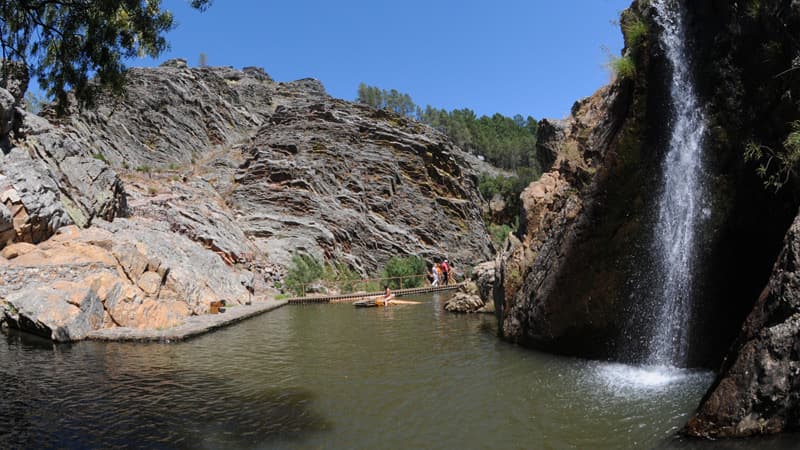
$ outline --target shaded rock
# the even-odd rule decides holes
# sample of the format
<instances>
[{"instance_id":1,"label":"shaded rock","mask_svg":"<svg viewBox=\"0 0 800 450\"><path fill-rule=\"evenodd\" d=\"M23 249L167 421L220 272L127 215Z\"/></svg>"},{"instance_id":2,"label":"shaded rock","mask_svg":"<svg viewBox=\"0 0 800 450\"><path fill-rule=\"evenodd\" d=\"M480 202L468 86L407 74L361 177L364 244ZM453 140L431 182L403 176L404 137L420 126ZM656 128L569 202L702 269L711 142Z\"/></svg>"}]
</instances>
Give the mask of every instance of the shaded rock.
<instances>
[{"instance_id":1,"label":"shaded rock","mask_svg":"<svg viewBox=\"0 0 800 450\"><path fill-rule=\"evenodd\" d=\"M30 80L27 66L24 62L18 61L0 60L0 88L5 89L13 96L15 105L19 105L23 103L25 94Z\"/></svg>"},{"instance_id":2,"label":"shaded rock","mask_svg":"<svg viewBox=\"0 0 800 450\"><path fill-rule=\"evenodd\" d=\"M800 214L785 236L784 246L773 269L772 276L742 328L740 335L730 350L714 383L702 401L697 411L682 431L690 436L711 438L748 436L800 430Z\"/></svg>"},{"instance_id":3,"label":"shaded rock","mask_svg":"<svg viewBox=\"0 0 800 450\"><path fill-rule=\"evenodd\" d=\"M552 170L526 188L521 195L522 209L520 220L519 239L513 237L497 258L495 290L491 296L495 301L501 322L502 335L512 341L557 352L597 356L608 351L598 336L604 336L606 340L617 332L619 314L605 302L613 302L615 297L575 290L587 287L583 282L570 284L568 279L573 276L593 282L607 280L582 265L577 275L570 269L569 275L563 271L571 254L585 264L593 260L577 246L598 228L592 217L595 209L586 205L598 204L604 195L600 182L609 176L609 171L600 170L602 158L613 154L610 150L624 121L631 100L630 85L613 84L600 90L591 97L578 103L572 116L539 138L538 146L556 151Z\"/></svg>"},{"instance_id":4,"label":"shaded rock","mask_svg":"<svg viewBox=\"0 0 800 450\"><path fill-rule=\"evenodd\" d=\"M31 158L28 153L19 148L15 148L5 155L0 155L0 200L11 212L15 231L14 241L37 243L48 238L59 228L73 223L61 200L62 194L53 174L41 160ZM0 242L1 247L6 242Z\"/></svg>"},{"instance_id":5,"label":"shaded rock","mask_svg":"<svg viewBox=\"0 0 800 450\"><path fill-rule=\"evenodd\" d=\"M18 107L16 108L16 112L19 122L19 126L18 131L21 136L30 137L45 133L53 130L53 126L47 119L31 113Z\"/></svg>"},{"instance_id":6,"label":"shaded rock","mask_svg":"<svg viewBox=\"0 0 800 450\"><path fill-rule=\"evenodd\" d=\"M473 268L471 278L476 284L478 294L484 303L493 303L493 296L496 279L496 271L497 269L495 261L489 261L477 265Z\"/></svg>"},{"instance_id":7,"label":"shaded rock","mask_svg":"<svg viewBox=\"0 0 800 450\"><path fill-rule=\"evenodd\" d=\"M5 136L11 131L14 124L15 112L15 99L11 93L0 87L0 136Z\"/></svg>"},{"instance_id":8,"label":"shaded rock","mask_svg":"<svg viewBox=\"0 0 800 450\"><path fill-rule=\"evenodd\" d=\"M11 240L15 235L13 223L13 217L10 210L8 208L4 203L0 202L0 246Z\"/></svg>"}]
</instances>

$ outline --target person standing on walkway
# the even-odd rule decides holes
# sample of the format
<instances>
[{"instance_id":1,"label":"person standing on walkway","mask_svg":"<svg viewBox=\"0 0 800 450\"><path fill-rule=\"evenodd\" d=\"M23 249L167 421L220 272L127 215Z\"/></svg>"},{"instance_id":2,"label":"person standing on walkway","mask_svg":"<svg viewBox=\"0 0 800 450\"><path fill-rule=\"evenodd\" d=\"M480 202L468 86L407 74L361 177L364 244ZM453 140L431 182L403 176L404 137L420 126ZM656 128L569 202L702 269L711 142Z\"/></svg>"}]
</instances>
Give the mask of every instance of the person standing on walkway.
<instances>
[{"instance_id":1,"label":"person standing on walkway","mask_svg":"<svg viewBox=\"0 0 800 450\"><path fill-rule=\"evenodd\" d=\"M432 281L433 279L431 286L435 287L439 285L439 264L435 262L434 263L431 271Z\"/></svg>"},{"instance_id":2,"label":"person standing on walkway","mask_svg":"<svg viewBox=\"0 0 800 450\"><path fill-rule=\"evenodd\" d=\"M448 260L446 259L441 263L442 277L442 281L444 286L447 286L449 282L449 273L450 269L449 267Z\"/></svg>"}]
</instances>

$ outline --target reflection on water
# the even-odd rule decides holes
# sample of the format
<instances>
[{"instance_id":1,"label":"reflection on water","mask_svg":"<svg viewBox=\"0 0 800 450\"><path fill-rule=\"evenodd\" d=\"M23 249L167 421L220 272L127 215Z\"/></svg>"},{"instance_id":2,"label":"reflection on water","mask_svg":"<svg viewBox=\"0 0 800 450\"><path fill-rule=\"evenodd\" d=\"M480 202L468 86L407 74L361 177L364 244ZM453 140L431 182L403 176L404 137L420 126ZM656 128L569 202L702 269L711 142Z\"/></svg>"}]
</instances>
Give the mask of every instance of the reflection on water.
<instances>
[{"instance_id":1,"label":"reflection on water","mask_svg":"<svg viewBox=\"0 0 800 450\"><path fill-rule=\"evenodd\" d=\"M556 357L526 350L497 340L493 316L453 315L442 312L443 296L420 297L421 305L358 309L348 305L312 305L283 308L224 330L180 344L115 344L86 342L70 345L58 345L16 332L0 338L0 447L38 447L301 448L646 448L687 444L670 437L685 420L711 380L709 373L625 366Z\"/></svg>"}]
</instances>

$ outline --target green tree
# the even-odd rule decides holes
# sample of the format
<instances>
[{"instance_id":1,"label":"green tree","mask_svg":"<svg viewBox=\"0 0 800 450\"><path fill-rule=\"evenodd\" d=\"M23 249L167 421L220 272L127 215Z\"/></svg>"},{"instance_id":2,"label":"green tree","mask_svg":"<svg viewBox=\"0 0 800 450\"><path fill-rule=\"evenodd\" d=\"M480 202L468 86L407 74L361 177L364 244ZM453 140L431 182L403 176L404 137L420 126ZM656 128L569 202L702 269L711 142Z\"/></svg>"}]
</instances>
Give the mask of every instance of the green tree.
<instances>
[{"instance_id":1,"label":"green tree","mask_svg":"<svg viewBox=\"0 0 800 450\"><path fill-rule=\"evenodd\" d=\"M405 257L393 257L388 261L381 274L381 278L395 278L387 281L387 284L393 289L403 288L412 288L421 286L424 278L425 277L416 275L425 275L427 271L425 261L421 258L417 256L409 256ZM400 277L403 277L401 282Z\"/></svg>"},{"instance_id":2,"label":"green tree","mask_svg":"<svg viewBox=\"0 0 800 450\"><path fill-rule=\"evenodd\" d=\"M303 291L304 286L318 280L323 276L324 270L323 264L311 255L303 254L295 254L292 258L291 265L288 269L287 276L284 283L287 289L299 296Z\"/></svg>"},{"instance_id":3,"label":"green tree","mask_svg":"<svg viewBox=\"0 0 800 450\"><path fill-rule=\"evenodd\" d=\"M5 0L0 3L0 48L3 59L24 62L47 95L56 100L56 112L63 113L69 105L68 91L72 91L80 105L90 104L96 90L106 86L116 92L121 92L124 82L125 67L124 60L136 56L158 57L167 47L165 33L175 26L171 11L161 9L160 0ZM201 10L207 9L212 0L190 0L191 7ZM93 76L97 83L89 82Z\"/></svg>"}]
</instances>

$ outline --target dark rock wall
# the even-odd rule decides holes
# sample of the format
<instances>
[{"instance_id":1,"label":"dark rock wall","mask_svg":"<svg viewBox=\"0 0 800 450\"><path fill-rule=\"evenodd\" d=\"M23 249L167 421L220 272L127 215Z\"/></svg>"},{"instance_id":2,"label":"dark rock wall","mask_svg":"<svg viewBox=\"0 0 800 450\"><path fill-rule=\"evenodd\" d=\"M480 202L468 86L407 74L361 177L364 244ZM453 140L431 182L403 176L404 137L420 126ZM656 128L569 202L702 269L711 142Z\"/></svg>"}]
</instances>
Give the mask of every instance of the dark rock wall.
<instances>
[{"instance_id":1,"label":"dark rock wall","mask_svg":"<svg viewBox=\"0 0 800 450\"><path fill-rule=\"evenodd\" d=\"M705 142L709 184L712 194L712 216L705 231L703 266L708 268L698 287L696 307L692 341L706 344L693 347L693 362L717 367L720 356L724 353L769 277L770 269L780 249L783 235L795 216L797 204L797 180L791 180L778 192L763 187L763 179L756 174L757 163L744 161L745 146L751 141L778 150L790 130L790 123L800 118L800 73L791 69L800 51L796 38L800 29L800 9L790 1L772 1L754 2L700 1L686 2L689 21L689 37L695 65L698 94L706 105L709 132Z\"/></svg>"},{"instance_id":2,"label":"dark rock wall","mask_svg":"<svg viewBox=\"0 0 800 450\"><path fill-rule=\"evenodd\" d=\"M783 248L773 269L769 282L746 321L715 382L704 398L697 412L684 429L684 433L698 437L739 437L796 430L800 429L800 214L786 235Z\"/></svg>"}]
</instances>

